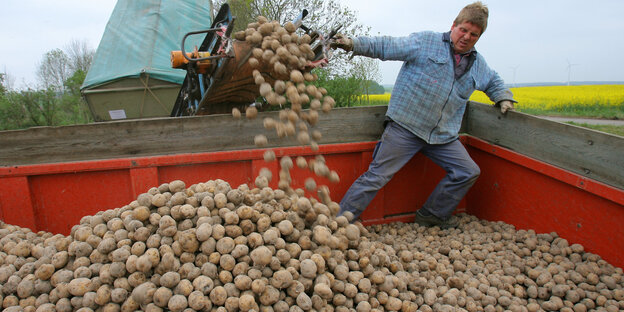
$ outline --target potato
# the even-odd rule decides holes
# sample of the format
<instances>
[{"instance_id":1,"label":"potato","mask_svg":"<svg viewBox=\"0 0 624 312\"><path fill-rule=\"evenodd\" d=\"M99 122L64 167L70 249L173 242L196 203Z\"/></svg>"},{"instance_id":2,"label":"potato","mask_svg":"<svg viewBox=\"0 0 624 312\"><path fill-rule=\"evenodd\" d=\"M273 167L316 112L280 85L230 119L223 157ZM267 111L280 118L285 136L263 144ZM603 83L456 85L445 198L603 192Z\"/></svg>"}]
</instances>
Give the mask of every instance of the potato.
<instances>
[{"instance_id":1,"label":"potato","mask_svg":"<svg viewBox=\"0 0 624 312\"><path fill-rule=\"evenodd\" d=\"M307 131L299 131L297 135L297 139L300 144L305 145L309 144L310 142L310 137Z\"/></svg>"},{"instance_id":2,"label":"potato","mask_svg":"<svg viewBox=\"0 0 624 312\"><path fill-rule=\"evenodd\" d=\"M175 193L183 191L186 187L186 183L180 180L175 180L170 182L169 182L168 186L171 193Z\"/></svg>"},{"instance_id":3,"label":"potato","mask_svg":"<svg viewBox=\"0 0 624 312\"><path fill-rule=\"evenodd\" d=\"M277 74L282 75L286 75L287 73L287 67L283 64L280 62L278 61L274 63L274 70Z\"/></svg>"},{"instance_id":4,"label":"potato","mask_svg":"<svg viewBox=\"0 0 624 312\"><path fill-rule=\"evenodd\" d=\"M301 261L300 267L300 271L302 276L308 278L312 278L316 277L317 272L317 268L316 264L313 260L309 259L304 259L306 260Z\"/></svg>"},{"instance_id":5,"label":"potato","mask_svg":"<svg viewBox=\"0 0 624 312\"><path fill-rule=\"evenodd\" d=\"M294 82L295 83L302 83L304 82L304 78L302 73L298 70L292 70L290 74L290 80Z\"/></svg>"},{"instance_id":6,"label":"potato","mask_svg":"<svg viewBox=\"0 0 624 312\"><path fill-rule=\"evenodd\" d=\"M258 59L254 58L255 57L250 57L248 60L249 65L253 68L259 68L260 63L259 63ZM252 38L247 37L250 39Z\"/></svg>"},{"instance_id":7,"label":"potato","mask_svg":"<svg viewBox=\"0 0 624 312\"><path fill-rule=\"evenodd\" d=\"M30 297L34 292L34 276L30 275L23 279L19 282L16 288L16 292L19 298L24 299Z\"/></svg>"},{"instance_id":8,"label":"potato","mask_svg":"<svg viewBox=\"0 0 624 312\"><path fill-rule=\"evenodd\" d=\"M101 305L105 305L111 301L111 290L112 290L110 286L105 284L98 288L96 292L96 296L94 300L95 303Z\"/></svg>"},{"instance_id":9,"label":"potato","mask_svg":"<svg viewBox=\"0 0 624 312\"><path fill-rule=\"evenodd\" d=\"M167 306L168 309L172 311L181 311L187 308L188 304L187 297L186 297L182 295L173 295L169 300Z\"/></svg>"},{"instance_id":10,"label":"potato","mask_svg":"<svg viewBox=\"0 0 624 312\"><path fill-rule=\"evenodd\" d=\"M233 118L238 119L242 118L241 117L241 113L239 109L237 108L233 108L232 110L232 114Z\"/></svg>"},{"instance_id":11,"label":"potato","mask_svg":"<svg viewBox=\"0 0 624 312\"><path fill-rule=\"evenodd\" d=\"M148 207L144 206L139 206L133 210L133 218L140 221L144 221L148 219L150 215L150 211ZM151 199L149 202L151 203Z\"/></svg>"},{"instance_id":12,"label":"potato","mask_svg":"<svg viewBox=\"0 0 624 312\"><path fill-rule=\"evenodd\" d=\"M146 282L136 287L132 290L131 296L134 301L141 305L145 304L146 305L152 302L152 299L157 289L156 285L150 282Z\"/></svg>"},{"instance_id":13,"label":"potato","mask_svg":"<svg viewBox=\"0 0 624 312\"><path fill-rule=\"evenodd\" d=\"M216 305L223 305L225 302L227 298L227 293L224 287L220 286L215 287L211 290L209 297L212 303Z\"/></svg>"},{"instance_id":14,"label":"potato","mask_svg":"<svg viewBox=\"0 0 624 312\"><path fill-rule=\"evenodd\" d=\"M214 203L215 207L219 209L224 208L227 204L228 200L227 199L227 195L226 195L222 193L219 193L214 196Z\"/></svg>"},{"instance_id":15,"label":"potato","mask_svg":"<svg viewBox=\"0 0 624 312\"><path fill-rule=\"evenodd\" d=\"M280 159L280 164L281 168L286 169L290 169L293 167L293 163L291 158L289 156L285 156Z\"/></svg>"},{"instance_id":16,"label":"potato","mask_svg":"<svg viewBox=\"0 0 624 312\"><path fill-rule=\"evenodd\" d=\"M293 277L291 273L287 270L279 270L273 274L271 281L272 286L278 289L282 289L287 288L293 283Z\"/></svg>"},{"instance_id":17,"label":"potato","mask_svg":"<svg viewBox=\"0 0 624 312\"><path fill-rule=\"evenodd\" d=\"M355 225L354 224L350 224L346 226L346 235L348 239L352 241L357 240L360 238L360 232L359 228Z\"/></svg>"},{"instance_id":18,"label":"potato","mask_svg":"<svg viewBox=\"0 0 624 312\"><path fill-rule=\"evenodd\" d=\"M203 223L197 227L197 229L195 233L197 238L200 242L203 242L207 240L211 237L212 233L212 225L208 223Z\"/></svg>"},{"instance_id":19,"label":"potato","mask_svg":"<svg viewBox=\"0 0 624 312\"><path fill-rule=\"evenodd\" d=\"M49 280L54 272L55 268L53 264L42 264L35 272L35 276L37 279L44 280Z\"/></svg>"},{"instance_id":20,"label":"potato","mask_svg":"<svg viewBox=\"0 0 624 312\"><path fill-rule=\"evenodd\" d=\"M261 95L265 97L272 91L272 88L270 84L266 82L262 82L264 83L261 83L259 88L260 94Z\"/></svg>"},{"instance_id":21,"label":"potato","mask_svg":"<svg viewBox=\"0 0 624 312\"><path fill-rule=\"evenodd\" d=\"M188 297L193 290L193 286L191 282L187 279L182 279L176 286L174 289L174 295L182 295L186 297Z\"/></svg>"},{"instance_id":22,"label":"potato","mask_svg":"<svg viewBox=\"0 0 624 312\"><path fill-rule=\"evenodd\" d=\"M86 292L91 291L91 279L87 278L76 278L69 282L68 289L69 293L74 296L83 296Z\"/></svg>"},{"instance_id":23,"label":"potato","mask_svg":"<svg viewBox=\"0 0 624 312\"><path fill-rule=\"evenodd\" d=\"M265 135L259 134L261 135L256 135L254 138L254 144L258 147L263 147L267 145L268 141Z\"/></svg>"},{"instance_id":24,"label":"potato","mask_svg":"<svg viewBox=\"0 0 624 312\"><path fill-rule=\"evenodd\" d=\"M259 300L261 304L266 305L271 305L275 303L279 300L280 292L280 291L273 287L269 285L270 286L266 286L263 292L259 297Z\"/></svg>"},{"instance_id":25,"label":"potato","mask_svg":"<svg viewBox=\"0 0 624 312\"><path fill-rule=\"evenodd\" d=\"M208 304L207 297L205 297L203 293L199 291L193 291L188 297L188 306L192 309L196 311L200 311L201 310Z\"/></svg>"},{"instance_id":26,"label":"potato","mask_svg":"<svg viewBox=\"0 0 624 312\"><path fill-rule=\"evenodd\" d=\"M260 246L253 249L250 254L251 260L252 260L254 265L262 267L268 265L271 261L272 253L267 247L263 246Z\"/></svg>"},{"instance_id":27,"label":"potato","mask_svg":"<svg viewBox=\"0 0 624 312\"><path fill-rule=\"evenodd\" d=\"M257 304L253 295L248 294L244 294L243 296L242 294L239 300L239 309L244 312L246 312L256 308Z\"/></svg>"},{"instance_id":28,"label":"potato","mask_svg":"<svg viewBox=\"0 0 624 312\"><path fill-rule=\"evenodd\" d=\"M296 299L296 302L299 307L304 310L310 310L312 307L312 301L308 295L304 292L303 292L299 294Z\"/></svg>"},{"instance_id":29,"label":"potato","mask_svg":"<svg viewBox=\"0 0 624 312\"><path fill-rule=\"evenodd\" d=\"M294 226L291 221L287 220L284 220L280 221L277 227L278 228L280 233L284 236L287 236L292 234L294 230Z\"/></svg>"},{"instance_id":30,"label":"potato","mask_svg":"<svg viewBox=\"0 0 624 312\"><path fill-rule=\"evenodd\" d=\"M236 40L243 41L245 40L245 31L239 31L234 33L234 37Z\"/></svg>"},{"instance_id":31,"label":"potato","mask_svg":"<svg viewBox=\"0 0 624 312\"><path fill-rule=\"evenodd\" d=\"M264 152L263 157L266 162L270 162L275 160L276 159L275 152L272 150L268 150Z\"/></svg>"},{"instance_id":32,"label":"potato","mask_svg":"<svg viewBox=\"0 0 624 312\"><path fill-rule=\"evenodd\" d=\"M326 227L322 226L315 226L313 235L315 241L319 244L324 245L328 245L330 242L331 235L331 231Z\"/></svg>"}]
</instances>

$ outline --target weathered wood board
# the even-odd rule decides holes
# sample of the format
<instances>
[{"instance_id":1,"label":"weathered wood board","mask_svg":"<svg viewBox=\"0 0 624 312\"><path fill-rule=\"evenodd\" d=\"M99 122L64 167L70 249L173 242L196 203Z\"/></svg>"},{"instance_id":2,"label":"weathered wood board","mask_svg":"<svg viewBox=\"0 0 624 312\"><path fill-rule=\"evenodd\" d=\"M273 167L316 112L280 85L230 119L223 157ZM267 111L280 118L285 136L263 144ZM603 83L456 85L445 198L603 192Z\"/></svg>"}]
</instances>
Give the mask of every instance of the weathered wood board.
<instances>
[{"instance_id":1,"label":"weathered wood board","mask_svg":"<svg viewBox=\"0 0 624 312\"><path fill-rule=\"evenodd\" d=\"M277 118L277 112L264 112L251 122L245 119L234 120L230 114L175 118L142 119L58 127L44 127L0 132L0 166L9 166L162 155L250 149L254 148L253 139L256 134L265 134L268 138L270 147L299 145L294 137L281 140L277 138L274 131L264 130L261 120L265 117ZM485 104L470 102L464 117L462 132L612 186L624 189L624 138L576 126L555 122L513 111L503 116L497 109ZM321 113L319 123L314 127L323 133L322 144L374 141L379 139L383 130L383 121L387 106L333 109L329 114Z\"/></svg>"},{"instance_id":2,"label":"weathered wood board","mask_svg":"<svg viewBox=\"0 0 624 312\"><path fill-rule=\"evenodd\" d=\"M464 131L471 135L528 156L618 188L624 189L624 138L577 126L551 121L519 112L512 111L503 116L498 109L485 104L470 102L467 109Z\"/></svg>"},{"instance_id":3,"label":"weathered wood board","mask_svg":"<svg viewBox=\"0 0 624 312\"><path fill-rule=\"evenodd\" d=\"M254 148L254 135L265 134L269 142L268 147L299 145L295 138L278 139L274 130L264 130L263 125L263 117L277 118L277 112L261 112L254 120L248 120L243 116L240 120L236 120L230 115L215 115L190 117L142 119L57 127L42 127L11 131L0 132L0 166L9 166L132 157L247 149ZM383 127L383 121L387 106L377 106L375 107L334 109L328 114L320 113L319 121L313 129L318 129L324 134L320 144L371 141L379 140Z\"/></svg>"}]
</instances>

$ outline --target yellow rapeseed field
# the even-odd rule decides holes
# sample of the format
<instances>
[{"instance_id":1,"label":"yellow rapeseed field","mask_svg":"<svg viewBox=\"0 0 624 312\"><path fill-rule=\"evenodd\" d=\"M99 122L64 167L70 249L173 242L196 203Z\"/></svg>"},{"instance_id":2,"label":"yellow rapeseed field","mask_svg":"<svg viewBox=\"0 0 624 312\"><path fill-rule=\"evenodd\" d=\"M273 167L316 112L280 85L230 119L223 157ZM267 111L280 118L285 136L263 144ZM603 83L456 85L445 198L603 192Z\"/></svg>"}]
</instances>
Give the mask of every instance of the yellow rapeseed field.
<instances>
[{"instance_id":1,"label":"yellow rapeseed field","mask_svg":"<svg viewBox=\"0 0 624 312\"><path fill-rule=\"evenodd\" d=\"M387 93L383 94L376 94L368 95L368 100L366 95L362 95L362 100L361 98L362 105L369 105L373 106L378 105L387 105L389 102L391 94L390 93Z\"/></svg>"},{"instance_id":2,"label":"yellow rapeseed field","mask_svg":"<svg viewBox=\"0 0 624 312\"><path fill-rule=\"evenodd\" d=\"M624 85L582 85L580 86L544 86L511 88L515 99L519 102L516 105L516 110L532 114L557 115L568 115L611 118L615 117L620 118L624 118ZM387 105L390 98L390 92L382 95L368 95L368 102L365 95L362 99L362 105ZM470 100L483 103L492 103L484 93L476 90L470 98Z\"/></svg>"},{"instance_id":3,"label":"yellow rapeseed field","mask_svg":"<svg viewBox=\"0 0 624 312\"><path fill-rule=\"evenodd\" d=\"M624 114L624 85L582 85L580 86L548 86L526 87L511 88L515 98L518 102L515 109L533 111L533 110L544 111L558 111L563 112L573 110L602 109L622 109ZM479 91L475 91L469 100L485 103L492 103L484 93Z\"/></svg>"}]
</instances>

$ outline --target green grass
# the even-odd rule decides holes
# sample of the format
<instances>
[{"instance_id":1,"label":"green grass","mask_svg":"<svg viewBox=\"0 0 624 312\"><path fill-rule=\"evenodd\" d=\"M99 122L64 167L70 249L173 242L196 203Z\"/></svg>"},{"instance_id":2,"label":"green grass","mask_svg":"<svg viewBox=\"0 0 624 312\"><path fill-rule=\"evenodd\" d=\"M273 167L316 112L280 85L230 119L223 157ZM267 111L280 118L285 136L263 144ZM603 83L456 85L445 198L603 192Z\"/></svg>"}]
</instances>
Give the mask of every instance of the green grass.
<instances>
[{"instance_id":1,"label":"green grass","mask_svg":"<svg viewBox=\"0 0 624 312\"><path fill-rule=\"evenodd\" d=\"M562 107L555 109L529 108L520 106L515 109L518 111L532 115L545 116L577 117L599 118L606 119L624 119L624 105L616 106L605 106L597 105L593 106L577 105L570 105L568 106Z\"/></svg>"},{"instance_id":2,"label":"green grass","mask_svg":"<svg viewBox=\"0 0 624 312\"><path fill-rule=\"evenodd\" d=\"M624 126L608 125L596 125L584 123L568 122L567 123L569 124L583 127L607 133L613 134L624 137Z\"/></svg>"}]
</instances>

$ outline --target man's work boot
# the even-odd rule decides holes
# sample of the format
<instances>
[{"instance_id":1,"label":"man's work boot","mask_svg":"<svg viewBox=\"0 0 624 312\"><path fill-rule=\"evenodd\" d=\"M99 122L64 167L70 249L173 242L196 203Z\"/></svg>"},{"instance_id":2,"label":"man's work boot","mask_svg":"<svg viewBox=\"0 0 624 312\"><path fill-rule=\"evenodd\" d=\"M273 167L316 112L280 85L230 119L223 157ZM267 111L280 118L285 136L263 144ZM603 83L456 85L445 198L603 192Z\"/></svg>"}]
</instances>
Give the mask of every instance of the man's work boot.
<instances>
[{"instance_id":1,"label":"man's work boot","mask_svg":"<svg viewBox=\"0 0 624 312\"><path fill-rule=\"evenodd\" d=\"M459 224L459 219L452 215L447 218L443 219L439 218L428 212L424 212L424 209L419 209L416 213L415 219L415 223L416 223L422 226L430 227L437 226L441 228L439 229L443 229L456 228Z\"/></svg>"}]
</instances>

